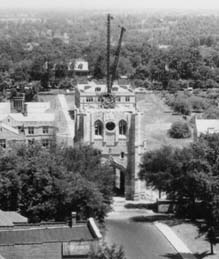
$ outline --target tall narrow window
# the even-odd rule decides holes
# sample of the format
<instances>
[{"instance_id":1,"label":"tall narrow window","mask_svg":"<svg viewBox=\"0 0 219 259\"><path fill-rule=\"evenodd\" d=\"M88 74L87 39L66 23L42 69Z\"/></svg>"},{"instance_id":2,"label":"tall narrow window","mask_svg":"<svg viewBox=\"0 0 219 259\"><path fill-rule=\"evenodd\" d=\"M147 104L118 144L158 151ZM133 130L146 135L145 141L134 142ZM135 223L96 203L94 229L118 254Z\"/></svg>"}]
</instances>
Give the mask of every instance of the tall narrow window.
<instances>
[{"instance_id":1,"label":"tall narrow window","mask_svg":"<svg viewBox=\"0 0 219 259\"><path fill-rule=\"evenodd\" d=\"M34 127L28 127L28 134L34 134Z\"/></svg>"},{"instance_id":2,"label":"tall narrow window","mask_svg":"<svg viewBox=\"0 0 219 259\"><path fill-rule=\"evenodd\" d=\"M101 121L99 120L98 119L95 123L94 128L95 126L95 135L97 135L102 136L103 132L103 125Z\"/></svg>"},{"instance_id":3,"label":"tall narrow window","mask_svg":"<svg viewBox=\"0 0 219 259\"><path fill-rule=\"evenodd\" d=\"M127 125L126 121L122 120L119 122L119 134L122 135L126 135L127 131Z\"/></svg>"},{"instance_id":4,"label":"tall narrow window","mask_svg":"<svg viewBox=\"0 0 219 259\"><path fill-rule=\"evenodd\" d=\"M48 127L47 126L43 126L43 134L48 134L49 132Z\"/></svg>"}]
</instances>

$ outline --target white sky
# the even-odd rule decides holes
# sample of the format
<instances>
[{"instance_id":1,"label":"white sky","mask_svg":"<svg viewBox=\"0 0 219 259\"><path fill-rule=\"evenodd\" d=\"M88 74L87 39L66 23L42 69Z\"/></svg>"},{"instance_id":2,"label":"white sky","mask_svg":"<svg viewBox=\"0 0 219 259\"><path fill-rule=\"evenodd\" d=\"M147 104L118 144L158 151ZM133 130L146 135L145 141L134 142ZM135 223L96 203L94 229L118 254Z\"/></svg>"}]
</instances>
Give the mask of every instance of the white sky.
<instances>
[{"instance_id":1,"label":"white sky","mask_svg":"<svg viewBox=\"0 0 219 259\"><path fill-rule=\"evenodd\" d=\"M177 9L219 9L219 0L0 0L0 9L9 7L10 8L26 7L29 8L62 8L85 9L139 9L144 10L152 8L164 9L168 9L172 8Z\"/></svg>"}]
</instances>

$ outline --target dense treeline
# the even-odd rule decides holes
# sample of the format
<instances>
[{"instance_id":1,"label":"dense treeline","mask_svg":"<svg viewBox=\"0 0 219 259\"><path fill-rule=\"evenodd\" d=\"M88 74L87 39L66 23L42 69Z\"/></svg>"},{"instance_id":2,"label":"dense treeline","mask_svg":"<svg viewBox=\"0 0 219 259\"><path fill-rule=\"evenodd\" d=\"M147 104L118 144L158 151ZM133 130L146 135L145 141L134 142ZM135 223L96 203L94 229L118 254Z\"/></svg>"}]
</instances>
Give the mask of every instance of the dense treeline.
<instances>
[{"instance_id":1,"label":"dense treeline","mask_svg":"<svg viewBox=\"0 0 219 259\"><path fill-rule=\"evenodd\" d=\"M66 220L70 215L71 211L76 211L79 218L82 219L92 216L99 220L103 220L105 215L110 208L113 184L113 174L111 168L106 164L101 161L101 155L99 151L89 147L67 148L53 147L50 151L37 144L28 146L19 146L12 150L4 151L0 149L0 207L4 210L20 211L24 215L28 217L31 222L36 222L44 220Z\"/></svg>"},{"instance_id":2,"label":"dense treeline","mask_svg":"<svg viewBox=\"0 0 219 259\"><path fill-rule=\"evenodd\" d=\"M171 90L177 90L191 86L195 88L211 88L218 87L219 79L219 56L218 52L219 46L219 35L218 31L219 17L210 15L188 15L162 14L150 14L127 15L115 14L112 23L112 59L116 47L120 31L118 24L126 27L127 31L124 38L118 70L118 74L130 76L136 86L151 87L153 81L153 87ZM48 86L47 81L52 78L51 71L55 67L55 78L59 81L73 74L68 74L68 63L79 57L88 59L91 76L98 79L105 77L106 39L106 18L104 14L90 13L83 13L35 14L35 21L20 19L18 14L16 21L10 21L0 20L0 33L1 37L0 44L0 71L5 71L15 81L24 81L40 80L44 87ZM4 80L3 73L0 80ZM48 66L44 65L48 60Z\"/></svg>"}]
</instances>

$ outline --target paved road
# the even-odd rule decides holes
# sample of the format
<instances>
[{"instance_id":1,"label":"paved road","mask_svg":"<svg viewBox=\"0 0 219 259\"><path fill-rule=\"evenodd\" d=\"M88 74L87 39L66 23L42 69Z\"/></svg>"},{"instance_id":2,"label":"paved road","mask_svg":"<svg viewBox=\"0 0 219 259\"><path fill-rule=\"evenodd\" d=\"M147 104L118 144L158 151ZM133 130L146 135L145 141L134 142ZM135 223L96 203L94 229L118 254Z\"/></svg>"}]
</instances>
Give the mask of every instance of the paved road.
<instances>
[{"instance_id":1,"label":"paved road","mask_svg":"<svg viewBox=\"0 0 219 259\"><path fill-rule=\"evenodd\" d=\"M113 244L122 245L127 259L159 259L163 258L170 259L182 259L175 250L167 240L152 223L140 223L134 222L127 217L122 218L121 215L117 218L114 213L113 217L109 216L106 221L107 229L105 241L109 244Z\"/></svg>"}]
</instances>

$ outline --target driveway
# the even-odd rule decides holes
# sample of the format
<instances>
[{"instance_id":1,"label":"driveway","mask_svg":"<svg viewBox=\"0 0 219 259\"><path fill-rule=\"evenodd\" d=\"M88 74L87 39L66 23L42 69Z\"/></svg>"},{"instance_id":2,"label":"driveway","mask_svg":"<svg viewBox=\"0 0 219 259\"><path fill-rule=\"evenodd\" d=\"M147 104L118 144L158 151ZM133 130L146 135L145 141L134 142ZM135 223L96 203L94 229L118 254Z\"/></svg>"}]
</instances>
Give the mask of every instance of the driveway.
<instances>
[{"instance_id":1,"label":"driveway","mask_svg":"<svg viewBox=\"0 0 219 259\"><path fill-rule=\"evenodd\" d=\"M134 217L151 215L153 214L150 210L125 209L121 207L117 209L109 214L106 220L106 230L105 241L109 244L115 244L123 247L127 259L159 259L163 258L176 259L181 259L180 255L176 251L169 242L163 235L155 226L153 223L136 222L132 218Z\"/></svg>"}]
</instances>

